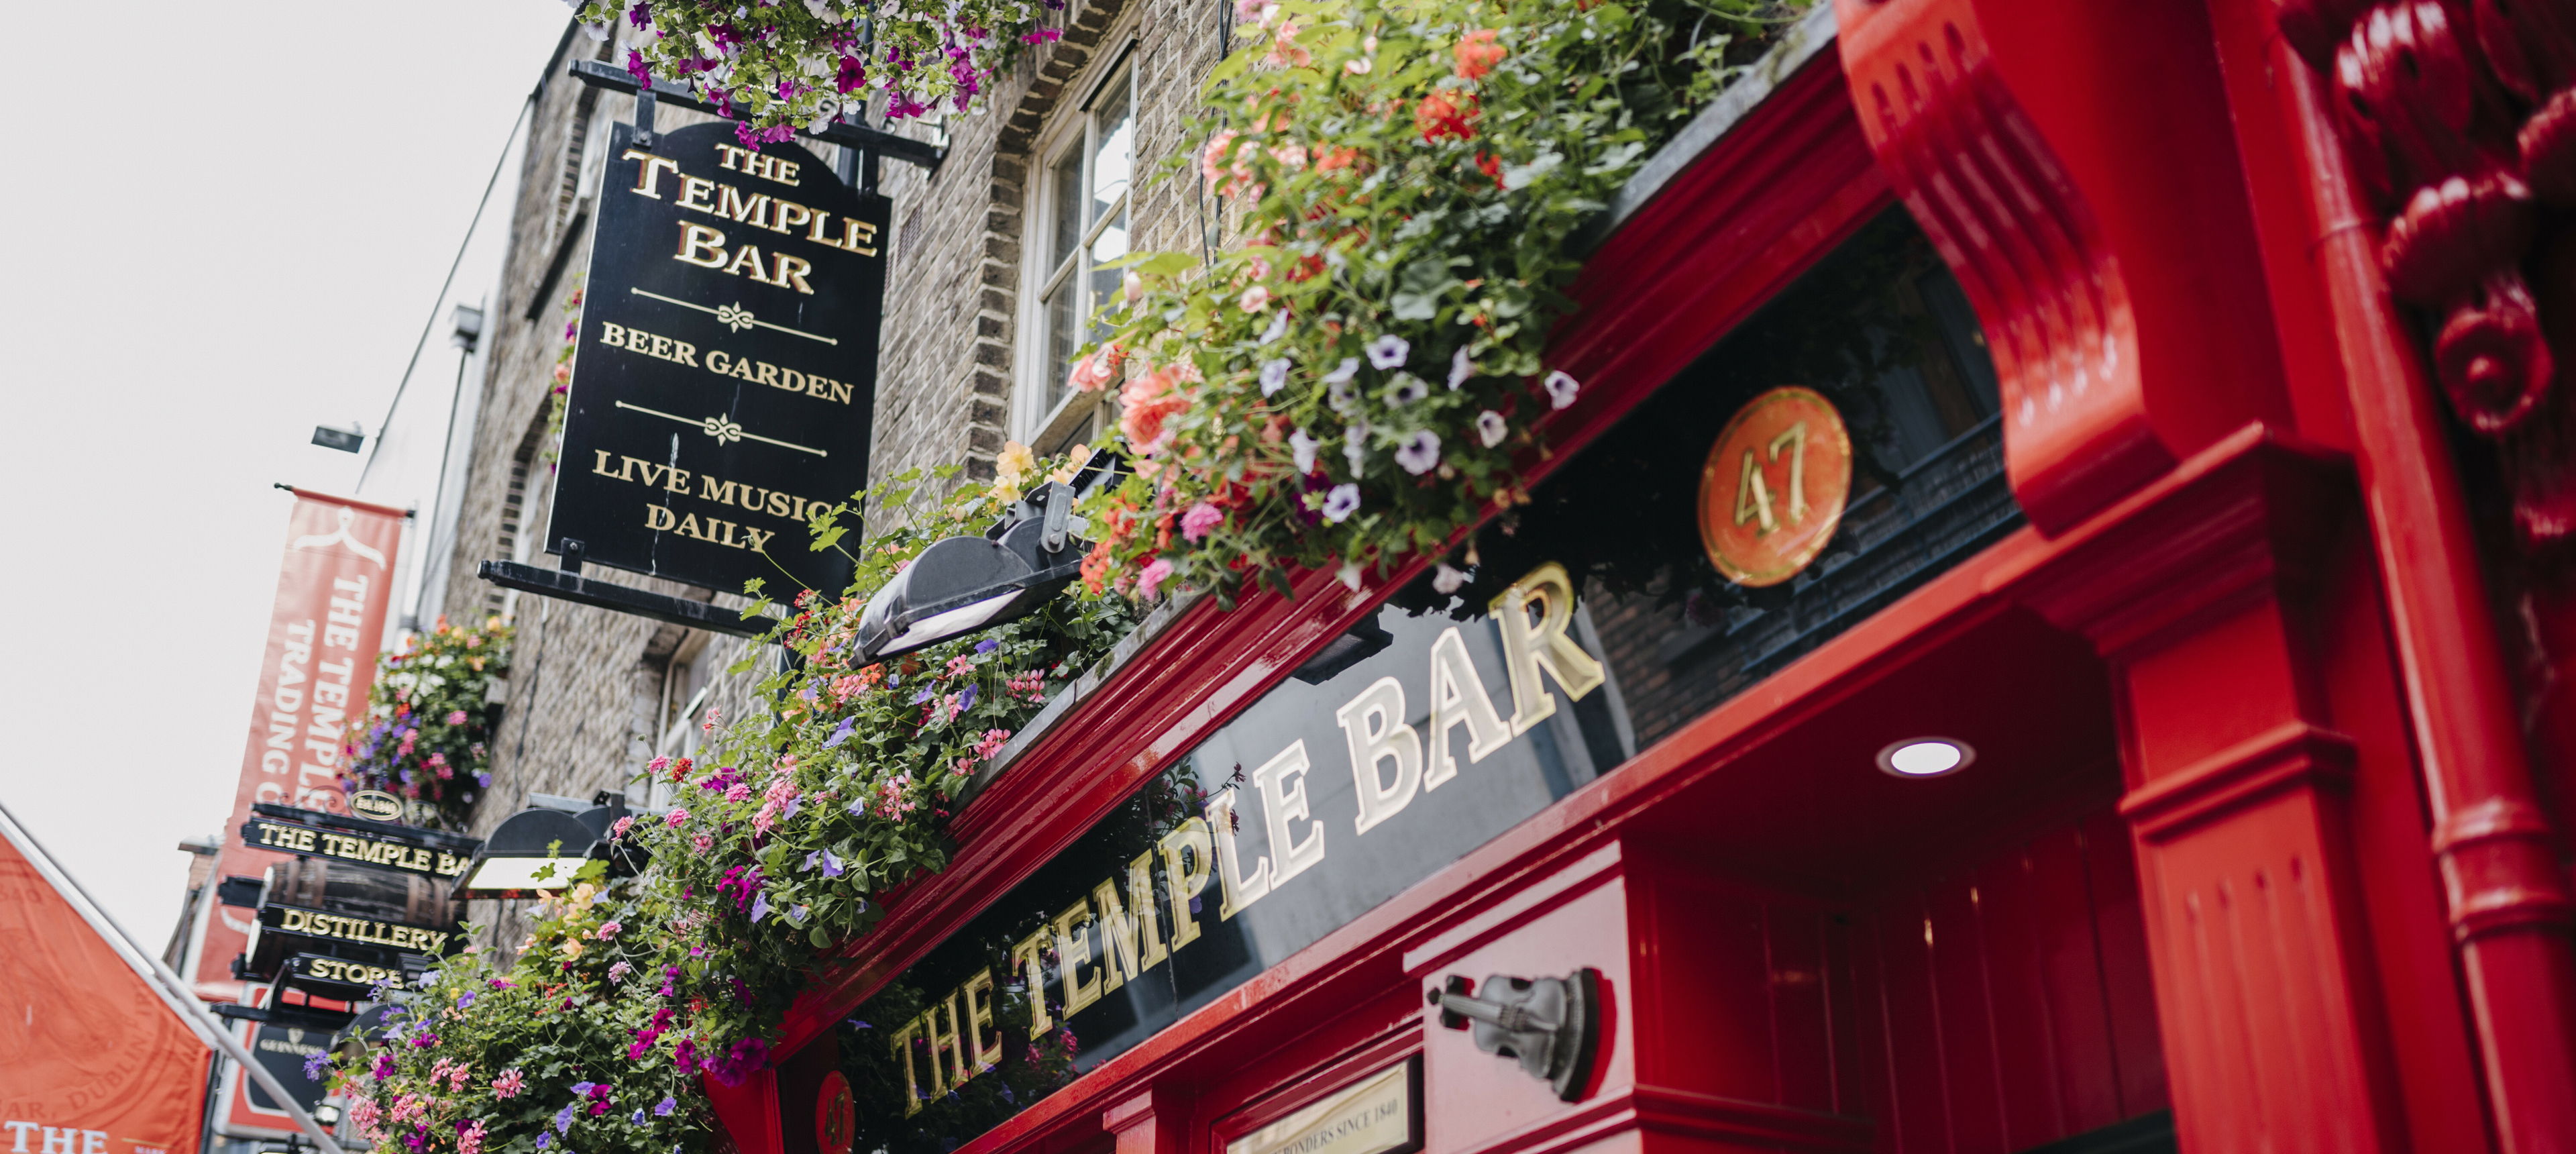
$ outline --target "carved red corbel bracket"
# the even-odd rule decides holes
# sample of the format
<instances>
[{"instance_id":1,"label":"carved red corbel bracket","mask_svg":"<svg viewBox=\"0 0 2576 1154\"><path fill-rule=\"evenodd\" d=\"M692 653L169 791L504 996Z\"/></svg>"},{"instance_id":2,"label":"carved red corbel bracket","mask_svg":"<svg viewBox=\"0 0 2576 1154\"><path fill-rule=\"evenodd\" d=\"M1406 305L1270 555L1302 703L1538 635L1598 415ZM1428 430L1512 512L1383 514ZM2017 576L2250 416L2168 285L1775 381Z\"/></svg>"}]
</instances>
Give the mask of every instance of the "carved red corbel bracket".
<instances>
[{"instance_id":1,"label":"carved red corbel bracket","mask_svg":"<svg viewBox=\"0 0 2576 1154\"><path fill-rule=\"evenodd\" d=\"M2007 465L2017 499L2041 531L2056 534L2250 420L2286 424L2288 410L2252 228L2203 18L2189 6L2064 4L2023 0L1838 0L1841 54L1862 125L1893 185L1961 281L1984 325L2001 384ZM2128 137L2104 140L2106 124Z\"/></svg>"}]
</instances>

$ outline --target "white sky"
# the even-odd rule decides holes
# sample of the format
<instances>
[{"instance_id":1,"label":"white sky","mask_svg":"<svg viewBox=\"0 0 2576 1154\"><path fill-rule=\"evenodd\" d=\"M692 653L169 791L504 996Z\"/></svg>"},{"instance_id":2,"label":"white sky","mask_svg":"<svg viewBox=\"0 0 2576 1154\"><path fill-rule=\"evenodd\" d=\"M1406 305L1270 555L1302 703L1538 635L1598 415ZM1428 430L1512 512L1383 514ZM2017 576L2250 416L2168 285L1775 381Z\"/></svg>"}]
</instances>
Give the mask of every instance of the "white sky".
<instances>
[{"instance_id":1,"label":"white sky","mask_svg":"<svg viewBox=\"0 0 2576 1154\"><path fill-rule=\"evenodd\" d=\"M553 0L446 0L428 5L275 0L242 6L146 0L104 12L89 5L19 5L13 17L20 133L0 180L0 518L0 697L15 720L0 769L0 798L147 947L158 950L178 915L189 858L175 843L222 829L234 793L291 498L271 483L349 492L359 458L308 445L314 425L362 423L373 436L518 110L566 25L569 10ZM431 452L386 454L366 495L427 510L457 360L444 303L393 429L425 429ZM511 164L449 300L476 303L491 291L517 169Z\"/></svg>"}]
</instances>

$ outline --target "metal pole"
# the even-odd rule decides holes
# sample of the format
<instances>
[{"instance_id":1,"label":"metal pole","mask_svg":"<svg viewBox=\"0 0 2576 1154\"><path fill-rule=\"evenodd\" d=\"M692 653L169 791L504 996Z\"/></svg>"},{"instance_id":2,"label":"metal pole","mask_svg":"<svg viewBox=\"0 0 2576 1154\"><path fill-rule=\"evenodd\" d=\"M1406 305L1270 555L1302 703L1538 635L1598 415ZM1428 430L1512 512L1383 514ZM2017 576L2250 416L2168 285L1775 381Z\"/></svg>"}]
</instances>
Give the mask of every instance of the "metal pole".
<instances>
[{"instance_id":1,"label":"metal pole","mask_svg":"<svg viewBox=\"0 0 2576 1154\"><path fill-rule=\"evenodd\" d=\"M109 944L120 947L130 965L140 960L167 997L199 1033L244 1069L298 1124L315 1143L321 1154L344 1154L328 1132L298 1104L276 1077L257 1061L197 999L190 984L169 969L159 956L146 950L41 844L2 802L0 807L0 832L26 850L39 869L61 888L68 888L89 908L83 911L95 927L102 923L114 932Z\"/></svg>"}]
</instances>

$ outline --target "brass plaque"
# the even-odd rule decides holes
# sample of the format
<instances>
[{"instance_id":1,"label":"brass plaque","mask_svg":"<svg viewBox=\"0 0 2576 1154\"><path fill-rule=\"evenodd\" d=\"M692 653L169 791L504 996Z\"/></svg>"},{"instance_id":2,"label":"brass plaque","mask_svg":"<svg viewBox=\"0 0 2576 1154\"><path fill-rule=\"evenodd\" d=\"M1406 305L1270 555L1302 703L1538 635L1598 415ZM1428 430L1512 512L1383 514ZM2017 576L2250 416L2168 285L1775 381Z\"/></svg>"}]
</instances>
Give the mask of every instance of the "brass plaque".
<instances>
[{"instance_id":1,"label":"brass plaque","mask_svg":"<svg viewBox=\"0 0 2576 1154\"><path fill-rule=\"evenodd\" d=\"M1736 414L1711 449L1700 487L1699 522L1706 552L1720 573L1737 584L1761 588L1786 581L1808 566L1829 543L1844 511L1852 483L1852 449L1845 423L1830 402L1817 391L1787 385L1761 394Z\"/></svg>"},{"instance_id":2,"label":"brass plaque","mask_svg":"<svg viewBox=\"0 0 2576 1154\"><path fill-rule=\"evenodd\" d=\"M1401 1154L1421 1147L1421 1128L1415 1060L1409 1058L1332 1095L1227 1143L1226 1154Z\"/></svg>"}]
</instances>

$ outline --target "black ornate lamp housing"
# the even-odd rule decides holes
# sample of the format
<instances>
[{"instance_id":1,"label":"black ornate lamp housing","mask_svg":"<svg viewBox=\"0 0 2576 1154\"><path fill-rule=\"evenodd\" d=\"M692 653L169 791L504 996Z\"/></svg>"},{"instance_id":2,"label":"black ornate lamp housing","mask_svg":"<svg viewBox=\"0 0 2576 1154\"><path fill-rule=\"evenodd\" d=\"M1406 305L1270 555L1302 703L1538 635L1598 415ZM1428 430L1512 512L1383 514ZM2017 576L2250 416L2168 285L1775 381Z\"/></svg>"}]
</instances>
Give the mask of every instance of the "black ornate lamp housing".
<instances>
[{"instance_id":1,"label":"black ornate lamp housing","mask_svg":"<svg viewBox=\"0 0 2576 1154\"><path fill-rule=\"evenodd\" d=\"M1081 558L1091 544L1070 534L1080 528L1071 512L1078 490L1062 482L1048 482L1031 493L982 536L952 536L932 544L870 599L863 611L857 637L860 664L872 663L1013 620L1034 611L1079 574Z\"/></svg>"}]
</instances>

